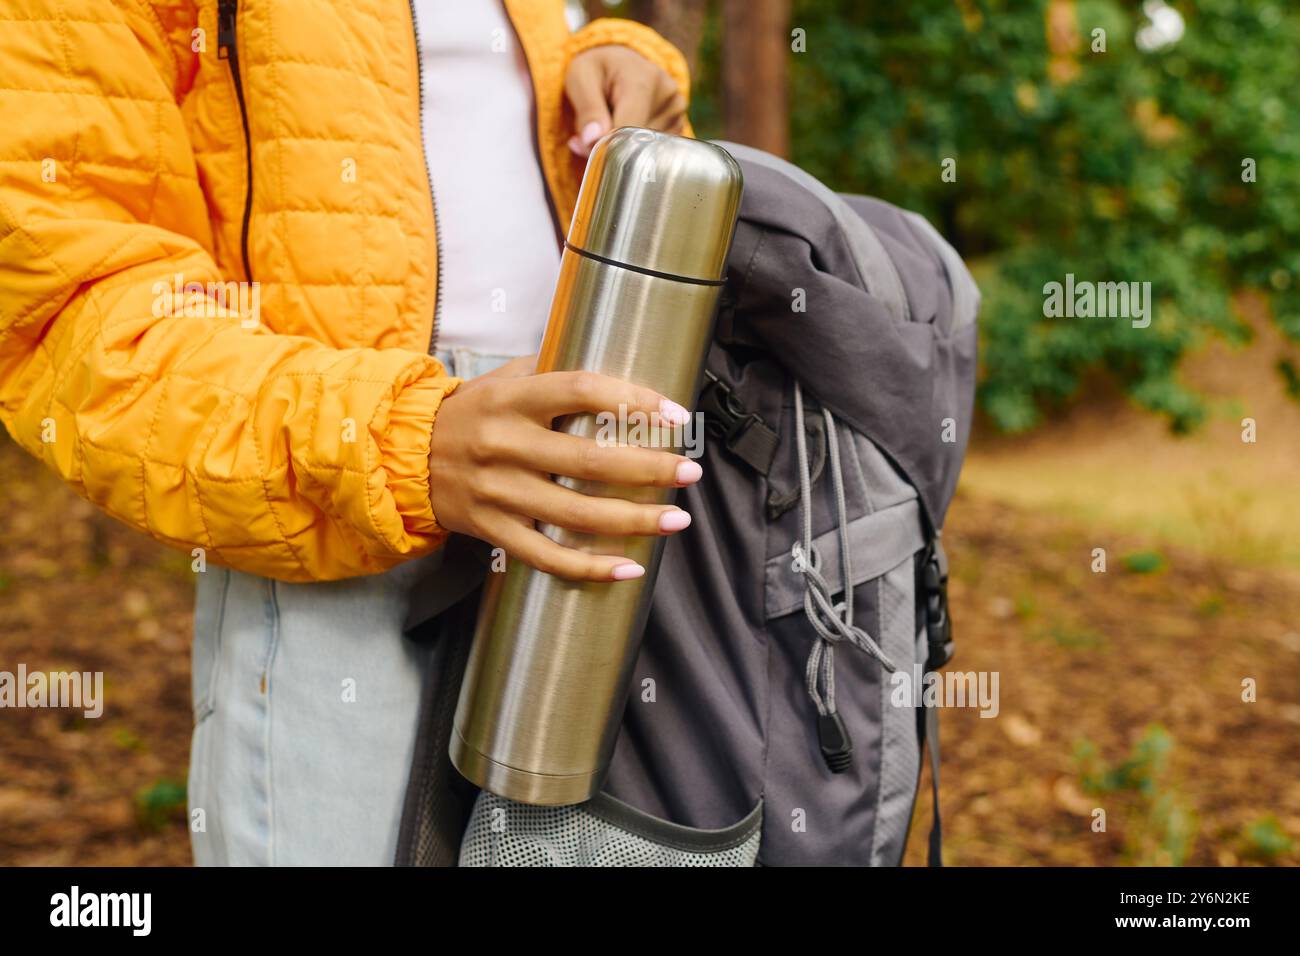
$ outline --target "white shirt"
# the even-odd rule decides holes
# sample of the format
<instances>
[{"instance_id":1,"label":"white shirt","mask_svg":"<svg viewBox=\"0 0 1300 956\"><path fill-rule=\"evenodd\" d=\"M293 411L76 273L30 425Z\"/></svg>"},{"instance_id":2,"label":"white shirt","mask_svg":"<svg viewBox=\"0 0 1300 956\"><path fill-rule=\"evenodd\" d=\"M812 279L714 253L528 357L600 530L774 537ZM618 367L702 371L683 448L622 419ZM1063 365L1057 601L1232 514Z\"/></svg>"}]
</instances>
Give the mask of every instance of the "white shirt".
<instances>
[{"instance_id":1,"label":"white shirt","mask_svg":"<svg viewBox=\"0 0 1300 956\"><path fill-rule=\"evenodd\" d=\"M462 347L489 354L515 356L537 352L544 331L560 262L559 244L533 142L533 92L526 62L501 0L415 0L423 84L423 140L436 202L441 256L441 303L436 346L438 351Z\"/></svg>"}]
</instances>

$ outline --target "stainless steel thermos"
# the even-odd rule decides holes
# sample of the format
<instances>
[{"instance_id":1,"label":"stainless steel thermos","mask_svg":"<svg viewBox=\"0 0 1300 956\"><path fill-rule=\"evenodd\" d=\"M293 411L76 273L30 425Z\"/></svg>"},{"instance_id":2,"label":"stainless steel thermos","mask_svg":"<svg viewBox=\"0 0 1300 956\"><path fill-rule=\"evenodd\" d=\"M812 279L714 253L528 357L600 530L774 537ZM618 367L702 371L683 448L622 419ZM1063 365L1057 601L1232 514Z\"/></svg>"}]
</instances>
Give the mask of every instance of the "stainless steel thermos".
<instances>
[{"instance_id":1,"label":"stainless steel thermos","mask_svg":"<svg viewBox=\"0 0 1300 956\"><path fill-rule=\"evenodd\" d=\"M602 137L591 153L568 237L537 371L591 370L648 387L690 409L696 399L741 196L743 175L728 152L709 143L637 128L621 128ZM456 768L474 784L511 800L557 806L585 801L598 791L616 739L664 542L662 537L603 538L543 525L541 531L565 546L633 558L647 570L639 580L610 583L570 582L511 561L504 572L489 574L455 716L449 754ZM629 488L559 477L555 480L582 493L670 504L673 489ZM588 439L609 436L594 414L558 419L556 428Z\"/></svg>"}]
</instances>

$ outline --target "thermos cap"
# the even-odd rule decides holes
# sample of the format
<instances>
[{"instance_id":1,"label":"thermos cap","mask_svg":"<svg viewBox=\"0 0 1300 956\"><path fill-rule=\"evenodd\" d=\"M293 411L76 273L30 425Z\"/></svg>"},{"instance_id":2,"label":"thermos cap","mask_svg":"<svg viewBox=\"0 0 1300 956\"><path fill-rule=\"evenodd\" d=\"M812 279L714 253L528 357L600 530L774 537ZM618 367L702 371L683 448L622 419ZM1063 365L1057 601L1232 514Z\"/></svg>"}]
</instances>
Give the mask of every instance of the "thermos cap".
<instances>
[{"instance_id":1,"label":"thermos cap","mask_svg":"<svg viewBox=\"0 0 1300 956\"><path fill-rule=\"evenodd\" d=\"M568 238L569 245L579 251L629 267L695 281L714 282L724 278L726 260L744 183L739 165L727 151L711 143L635 127L623 127L607 134L595 144L587 165Z\"/></svg>"}]
</instances>

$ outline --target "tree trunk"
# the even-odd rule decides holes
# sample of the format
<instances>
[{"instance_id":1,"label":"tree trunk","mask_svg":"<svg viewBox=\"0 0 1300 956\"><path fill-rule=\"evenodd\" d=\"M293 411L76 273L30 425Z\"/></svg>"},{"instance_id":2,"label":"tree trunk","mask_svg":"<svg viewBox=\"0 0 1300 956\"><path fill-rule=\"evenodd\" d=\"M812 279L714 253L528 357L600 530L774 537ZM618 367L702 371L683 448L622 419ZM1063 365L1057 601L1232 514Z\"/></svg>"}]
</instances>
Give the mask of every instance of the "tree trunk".
<instances>
[{"instance_id":1,"label":"tree trunk","mask_svg":"<svg viewBox=\"0 0 1300 956\"><path fill-rule=\"evenodd\" d=\"M789 153L787 63L790 52L790 0L721 0L723 129L725 138L762 149L784 157Z\"/></svg>"},{"instance_id":2,"label":"tree trunk","mask_svg":"<svg viewBox=\"0 0 1300 956\"><path fill-rule=\"evenodd\" d=\"M704 28L708 4L700 0L631 0L628 13L630 17L651 27L680 50L685 57L692 77L697 75L699 47Z\"/></svg>"}]
</instances>

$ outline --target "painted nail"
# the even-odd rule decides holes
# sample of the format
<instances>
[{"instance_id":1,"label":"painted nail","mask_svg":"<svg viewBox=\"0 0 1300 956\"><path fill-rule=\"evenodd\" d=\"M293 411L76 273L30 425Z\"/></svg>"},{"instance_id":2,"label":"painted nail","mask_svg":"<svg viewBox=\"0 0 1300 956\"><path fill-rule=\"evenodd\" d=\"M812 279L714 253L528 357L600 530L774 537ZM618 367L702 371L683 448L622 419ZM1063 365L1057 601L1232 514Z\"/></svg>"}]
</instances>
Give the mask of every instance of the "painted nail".
<instances>
[{"instance_id":1,"label":"painted nail","mask_svg":"<svg viewBox=\"0 0 1300 956\"><path fill-rule=\"evenodd\" d=\"M659 520L659 528L661 532L669 533L681 531L691 524L691 515L684 510L676 509L661 513Z\"/></svg>"},{"instance_id":2,"label":"painted nail","mask_svg":"<svg viewBox=\"0 0 1300 956\"><path fill-rule=\"evenodd\" d=\"M679 404L667 399L662 399L660 407L660 416L671 426L686 425L690 419L690 414L688 410Z\"/></svg>"},{"instance_id":3,"label":"painted nail","mask_svg":"<svg viewBox=\"0 0 1300 956\"><path fill-rule=\"evenodd\" d=\"M616 566L611 573L614 580L629 580L639 578L644 575L645 571L644 567L634 562Z\"/></svg>"},{"instance_id":4,"label":"painted nail","mask_svg":"<svg viewBox=\"0 0 1300 956\"><path fill-rule=\"evenodd\" d=\"M678 464L675 474L676 483L680 485L686 485L691 484L699 480L702 476L702 467L697 463L693 461L685 461Z\"/></svg>"},{"instance_id":5,"label":"painted nail","mask_svg":"<svg viewBox=\"0 0 1300 956\"><path fill-rule=\"evenodd\" d=\"M583 146L589 150L605 131L605 127L599 122L593 120L586 124L581 131L581 141Z\"/></svg>"}]
</instances>

